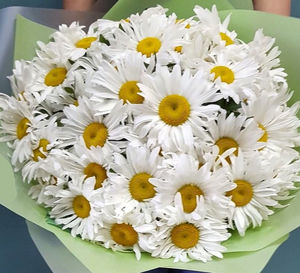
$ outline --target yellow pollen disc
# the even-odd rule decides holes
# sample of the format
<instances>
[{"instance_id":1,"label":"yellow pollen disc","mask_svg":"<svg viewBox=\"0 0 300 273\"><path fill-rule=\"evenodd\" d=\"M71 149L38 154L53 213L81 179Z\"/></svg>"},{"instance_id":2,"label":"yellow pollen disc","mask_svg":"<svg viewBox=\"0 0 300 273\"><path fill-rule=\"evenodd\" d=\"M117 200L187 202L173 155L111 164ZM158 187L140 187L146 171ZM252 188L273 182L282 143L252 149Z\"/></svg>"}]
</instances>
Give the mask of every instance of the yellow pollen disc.
<instances>
[{"instance_id":1,"label":"yellow pollen disc","mask_svg":"<svg viewBox=\"0 0 300 273\"><path fill-rule=\"evenodd\" d=\"M47 152L47 146L49 143L50 142L46 139L40 139L39 145L38 148L34 149L33 152L33 160L38 162L39 158L45 159L46 157L45 153ZM42 153L41 151L42 149Z\"/></svg>"},{"instance_id":2,"label":"yellow pollen disc","mask_svg":"<svg viewBox=\"0 0 300 273\"><path fill-rule=\"evenodd\" d=\"M16 133L17 137L19 140L22 139L26 134L27 136L27 130L29 126L30 122L27 118L26 119L25 117L21 119L17 125Z\"/></svg>"},{"instance_id":3,"label":"yellow pollen disc","mask_svg":"<svg viewBox=\"0 0 300 273\"><path fill-rule=\"evenodd\" d=\"M180 188L178 191L181 195L183 208L184 212L189 213L193 212L195 209L197 205L197 202L196 197L202 195L203 195L203 193L201 189L197 186L192 184L187 184Z\"/></svg>"},{"instance_id":4,"label":"yellow pollen disc","mask_svg":"<svg viewBox=\"0 0 300 273\"><path fill-rule=\"evenodd\" d=\"M183 96L174 94L175 95L169 95L167 96L160 102L158 112L161 119L162 120L167 124L173 126L177 126L182 124L187 121L190 115L190 105L187 99Z\"/></svg>"},{"instance_id":5,"label":"yellow pollen disc","mask_svg":"<svg viewBox=\"0 0 300 273\"><path fill-rule=\"evenodd\" d=\"M90 47L92 43L93 42L97 40L97 38L95 37L87 37L85 38L84 38L76 42L75 46L78 48L81 48L86 49Z\"/></svg>"},{"instance_id":6,"label":"yellow pollen disc","mask_svg":"<svg viewBox=\"0 0 300 273\"><path fill-rule=\"evenodd\" d=\"M49 86L53 86L54 87L59 85L64 82L64 81L66 77L67 71L64 67L58 67L50 70L46 76L44 81L45 85Z\"/></svg>"},{"instance_id":7,"label":"yellow pollen disc","mask_svg":"<svg viewBox=\"0 0 300 273\"><path fill-rule=\"evenodd\" d=\"M210 72L215 74L214 80L215 80L219 77L220 77L222 82L227 82L225 83L230 84L234 81L235 77L233 71L229 68L225 66L217 66L213 68L212 68Z\"/></svg>"},{"instance_id":8,"label":"yellow pollen disc","mask_svg":"<svg viewBox=\"0 0 300 273\"><path fill-rule=\"evenodd\" d=\"M74 105L77 107L78 106L79 106L78 100L75 100L73 104Z\"/></svg>"},{"instance_id":9,"label":"yellow pollen disc","mask_svg":"<svg viewBox=\"0 0 300 273\"><path fill-rule=\"evenodd\" d=\"M237 156L238 156L238 148L239 148L238 144L234 139L226 137L222 137L224 138L220 138L216 143L219 149L219 155L221 155L226 151L229 149L234 148L236 148L235 152L234 150L234 155Z\"/></svg>"},{"instance_id":10,"label":"yellow pollen disc","mask_svg":"<svg viewBox=\"0 0 300 273\"><path fill-rule=\"evenodd\" d=\"M72 203L73 209L76 215L81 218L86 218L90 215L90 211L91 209L89 201L83 196L81 195L79 195L74 198Z\"/></svg>"},{"instance_id":11,"label":"yellow pollen disc","mask_svg":"<svg viewBox=\"0 0 300 273\"><path fill-rule=\"evenodd\" d=\"M90 123L85 129L83 133L83 137L86 145L89 149L92 146L99 146L103 147L107 139L108 135L108 130L104 124L100 123Z\"/></svg>"},{"instance_id":12,"label":"yellow pollen disc","mask_svg":"<svg viewBox=\"0 0 300 273\"><path fill-rule=\"evenodd\" d=\"M130 19L128 18L124 19L125 22L130 23Z\"/></svg>"},{"instance_id":13,"label":"yellow pollen disc","mask_svg":"<svg viewBox=\"0 0 300 273\"><path fill-rule=\"evenodd\" d=\"M133 198L134 199L140 202L145 201L143 200L151 198L155 196L156 190L155 192L154 187L149 181L149 180L152 176L150 174L146 173L138 173L132 177L129 183L129 190Z\"/></svg>"},{"instance_id":14,"label":"yellow pollen disc","mask_svg":"<svg viewBox=\"0 0 300 273\"><path fill-rule=\"evenodd\" d=\"M118 244L125 246L132 246L138 242L138 235L137 233L131 225L122 223L124 224L114 224L111 229L110 233L113 240Z\"/></svg>"},{"instance_id":15,"label":"yellow pollen disc","mask_svg":"<svg viewBox=\"0 0 300 273\"><path fill-rule=\"evenodd\" d=\"M173 244L179 248L186 249L192 248L192 247L196 246L199 240L200 235L200 231L192 224L188 223L184 223L176 226L172 229L171 234L171 239Z\"/></svg>"},{"instance_id":16,"label":"yellow pollen disc","mask_svg":"<svg viewBox=\"0 0 300 273\"><path fill-rule=\"evenodd\" d=\"M182 46L176 46L174 49L176 52L181 53L182 51Z\"/></svg>"},{"instance_id":17,"label":"yellow pollen disc","mask_svg":"<svg viewBox=\"0 0 300 273\"><path fill-rule=\"evenodd\" d=\"M159 50L161 46L161 42L158 38L154 37L147 37L140 41L139 42L136 49L137 49L138 52L140 52L148 57L149 57L153 54L156 54Z\"/></svg>"},{"instance_id":18,"label":"yellow pollen disc","mask_svg":"<svg viewBox=\"0 0 300 273\"><path fill-rule=\"evenodd\" d=\"M84 174L86 175L86 178L93 177L95 177L96 181L94 189L96 190L97 189L101 187L103 182L107 177L107 173L105 168L102 166L96 163L91 163L87 165L84 170Z\"/></svg>"},{"instance_id":19,"label":"yellow pollen disc","mask_svg":"<svg viewBox=\"0 0 300 273\"><path fill-rule=\"evenodd\" d=\"M222 32L220 34L222 40L226 42L225 45L227 46L235 43L234 42L227 34L226 34Z\"/></svg>"},{"instance_id":20,"label":"yellow pollen disc","mask_svg":"<svg viewBox=\"0 0 300 273\"><path fill-rule=\"evenodd\" d=\"M123 99L124 103L129 102L133 104L142 104L144 100L144 97L138 94L139 93L141 92L137 84L139 82L135 81L128 81L122 85L119 91L119 98L122 99Z\"/></svg>"},{"instance_id":21,"label":"yellow pollen disc","mask_svg":"<svg viewBox=\"0 0 300 273\"><path fill-rule=\"evenodd\" d=\"M191 25L189 24L188 23L185 27L185 28L190 29Z\"/></svg>"},{"instance_id":22,"label":"yellow pollen disc","mask_svg":"<svg viewBox=\"0 0 300 273\"><path fill-rule=\"evenodd\" d=\"M268 134L265 128L262 124L260 124L259 122L258 127L263 130L264 134L262 136L258 141L259 142L267 142L268 140Z\"/></svg>"},{"instance_id":23,"label":"yellow pollen disc","mask_svg":"<svg viewBox=\"0 0 300 273\"><path fill-rule=\"evenodd\" d=\"M248 182L244 180L236 180L234 181L236 184L238 186L234 189L226 193L227 196L232 196L232 200L238 208L239 207L244 206L248 204L252 199L253 195L253 190L252 185Z\"/></svg>"}]
</instances>

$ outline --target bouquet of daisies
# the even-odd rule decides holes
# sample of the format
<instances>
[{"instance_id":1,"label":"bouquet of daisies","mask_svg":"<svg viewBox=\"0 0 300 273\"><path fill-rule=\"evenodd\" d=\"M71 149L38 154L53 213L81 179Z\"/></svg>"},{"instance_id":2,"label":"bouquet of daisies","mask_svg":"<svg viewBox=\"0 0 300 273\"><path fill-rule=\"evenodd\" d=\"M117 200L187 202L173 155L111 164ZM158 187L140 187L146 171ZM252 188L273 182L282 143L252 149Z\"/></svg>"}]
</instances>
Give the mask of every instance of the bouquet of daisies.
<instances>
[{"instance_id":1,"label":"bouquet of daisies","mask_svg":"<svg viewBox=\"0 0 300 273\"><path fill-rule=\"evenodd\" d=\"M85 33L79 24L63 25L52 34L48 43L39 42L35 58L31 61L17 61L10 80L14 96L0 95L1 141L6 142L11 150L11 162L16 172L20 171L23 181L30 184L29 195L48 210L48 217L59 227L70 232L73 236L113 250L134 252L138 260L144 251L154 257L173 258L175 262L186 262L190 260L210 261L215 257L222 258L226 248L223 243L230 239L233 229L241 236L247 236L247 229L258 227L279 209L287 206L299 179L300 162L298 153L294 148L299 145L300 136L297 130L300 123L296 115L300 104L286 105L293 93L289 90L284 69L280 67L279 50L274 44L275 40L265 35L261 29L257 30L253 40L247 43L237 38L236 32L228 30L229 16L222 23L215 6L210 10L195 5L193 16L186 19L178 18L175 13L168 15L163 7L157 6L119 21L97 20Z\"/></svg>"}]
</instances>

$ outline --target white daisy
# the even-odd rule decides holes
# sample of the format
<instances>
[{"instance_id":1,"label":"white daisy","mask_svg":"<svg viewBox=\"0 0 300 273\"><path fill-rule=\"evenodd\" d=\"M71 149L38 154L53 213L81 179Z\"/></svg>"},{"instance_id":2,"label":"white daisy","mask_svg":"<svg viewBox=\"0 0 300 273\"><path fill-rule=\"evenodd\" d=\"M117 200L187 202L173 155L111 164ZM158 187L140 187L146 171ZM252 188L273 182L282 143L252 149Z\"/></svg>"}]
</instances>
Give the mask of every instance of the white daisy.
<instances>
[{"instance_id":1,"label":"white daisy","mask_svg":"<svg viewBox=\"0 0 300 273\"><path fill-rule=\"evenodd\" d=\"M69 62L62 60L58 60L54 63L46 62L36 59L34 63L35 68L37 71L34 81L30 87L30 91L35 98L40 103L44 101L50 105L54 103L54 106L60 110L64 104L65 98L69 96L69 93L64 89L71 86L74 81L74 77L72 72L69 73L71 66Z\"/></svg>"},{"instance_id":2,"label":"white daisy","mask_svg":"<svg viewBox=\"0 0 300 273\"><path fill-rule=\"evenodd\" d=\"M97 147L98 146L114 150L116 150L125 145L125 141L116 141L126 138L126 128L122 125L122 121L126 118L126 109L121 101L117 103L110 113L108 115L104 116L100 114L95 106L91 104L89 99L83 97L79 99L79 106L72 105L64 108L64 111L66 118L61 120L64 125L64 146L73 145L78 141L79 137L83 137L86 147L89 148L93 146Z\"/></svg>"},{"instance_id":3,"label":"white daisy","mask_svg":"<svg viewBox=\"0 0 300 273\"><path fill-rule=\"evenodd\" d=\"M13 93L15 97L19 100L25 100L30 103L33 99L30 92L30 88L29 88L32 84L35 77L36 72L33 66L32 62L22 60L20 61L16 60L18 61L15 61L15 67L13 70L13 75L9 76L8 78L10 81L10 85Z\"/></svg>"},{"instance_id":4,"label":"white daisy","mask_svg":"<svg viewBox=\"0 0 300 273\"><path fill-rule=\"evenodd\" d=\"M141 251L145 250L149 250L149 246L148 239L151 233L155 232L156 227L155 223L145 223L144 219L144 215L138 210L134 210L129 213L124 213L120 215L116 216L113 210L104 209L104 215L103 219L104 221L104 225L102 229L100 229L95 239L95 241L103 245L107 248L110 248L115 251L127 251L134 250L137 260L140 260L141 256Z\"/></svg>"},{"instance_id":5,"label":"white daisy","mask_svg":"<svg viewBox=\"0 0 300 273\"><path fill-rule=\"evenodd\" d=\"M129 211L137 207L144 209L147 213L149 207L149 203L156 193L154 186L149 181L151 178L160 177L161 158L159 155L159 148L157 148L150 150L145 147L136 147L129 145L126 150L126 158L118 153L114 153L114 161L111 165L112 172L109 176L112 185L108 188L105 194L107 202L110 204L116 204L125 211ZM147 223L152 219L150 215L144 215Z\"/></svg>"},{"instance_id":6,"label":"white daisy","mask_svg":"<svg viewBox=\"0 0 300 273\"><path fill-rule=\"evenodd\" d=\"M20 167L18 168L22 167L22 171L23 181L28 180L29 183L32 179L36 179L40 178L46 180L50 178L52 170L51 167L53 167L54 171L61 169L60 163L57 159L58 155L55 151L60 143L60 129L57 127L56 118L55 116L49 120L44 121L44 126L34 131L31 136L31 153Z\"/></svg>"},{"instance_id":7,"label":"white daisy","mask_svg":"<svg viewBox=\"0 0 300 273\"><path fill-rule=\"evenodd\" d=\"M111 101L111 100L115 103L119 100L123 100L124 103L139 104L143 103L144 97L139 94L141 92L138 86L138 83L141 83L141 79L146 70L143 60L142 56L136 53L128 52L124 58L118 59L112 64L104 60L98 69L95 73L92 80L93 87L88 90L92 96L97 98L104 99ZM112 108L114 105L112 103Z\"/></svg>"},{"instance_id":8,"label":"white daisy","mask_svg":"<svg viewBox=\"0 0 300 273\"><path fill-rule=\"evenodd\" d=\"M238 150L240 149L246 153L262 148L265 144L262 142L258 142L262 134L261 130L258 127L256 122L252 119L247 119L247 117L240 115L236 117L232 113L227 117L226 111L222 110L219 115L216 121L209 121L207 129L209 134L211 137L211 142L217 149L218 147L219 154L228 159L227 156L232 153L238 156Z\"/></svg>"},{"instance_id":9,"label":"white daisy","mask_svg":"<svg viewBox=\"0 0 300 273\"><path fill-rule=\"evenodd\" d=\"M258 71L258 65L253 58L245 58L240 61L234 61L227 56L229 55L221 53L216 56L211 56L213 61L210 63L208 63L208 67L211 74L211 80L213 80L216 86L220 91L225 99L229 99L227 98L230 97L237 103L247 98L253 94L251 87L259 76Z\"/></svg>"},{"instance_id":10,"label":"white daisy","mask_svg":"<svg viewBox=\"0 0 300 273\"><path fill-rule=\"evenodd\" d=\"M236 188L231 191L227 192L227 194L232 200L235 206L232 217L229 217L229 222L232 228L236 228L241 236L244 236L247 229L251 224L254 228L261 225L262 221L268 219L268 216L274 213L271 208L277 206L278 201L274 200L278 192L277 178L273 178L272 168L265 168L256 152L248 160L244 158L243 154L240 150L238 157L230 156L231 166L231 180L236 184ZM269 162L269 166L273 163Z\"/></svg>"},{"instance_id":11,"label":"white daisy","mask_svg":"<svg viewBox=\"0 0 300 273\"><path fill-rule=\"evenodd\" d=\"M52 209L49 213L50 217L54 218L56 225L62 225L62 229L71 229L72 236L80 235L82 239L86 239L93 240L100 227L102 226L101 208L97 206L97 202L96 201L98 192L94 190L95 179L91 177L85 180L78 181L74 184L70 182L68 184L68 188L64 189L59 188L56 186L48 186L47 189L46 194L57 198L58 199L51 204Z\"/></svg>"},{"instance_id":12,"label":"white daisy","mask_svg":"<svg viewBox=\"0 0 300 273\"><path fill-rule=\"evenodd\" d=\"M203 199L205 205L211 207L214 213L215 214L221 217L227 217L230 204L230 200L224 195L229 191L233 189L234 185L227 179L226 172L224 168L211 172L211 163L209 162L199 167L199 162L189 155L182 154L174 157L174 169L170 169L163 172L161 178L150 178L150 182L154 184L157 194L154 199L158 208L174 204L175 197L177 193L180 193L182 202L183 209L185 213L193 213L197 207L200 199Z\"/></svg>"},{"instance_id":13,"label":"white daisy","mask_svg":"<svg viewBox=\"0 0 300 273\"><path fill-rule=\"evenodd\" d=\"M83 31L84 26L80 26L78 22L74 22L69 26L63 24L59 26L59 31L54 32L51 36L55 42L56 46L62 48L64 53L64 57L75 61L81 57L85 54L94 42L99 42L99 38L100 34L99 29L91 26L86 34L84 30Z\"/></svg>"},{"instance_id":14,"label":"white daisy","mask_svg":"<svg viewBox=\"0 0 300 273\"><path fill-rule=\"evenodd\" d=\"M130 50L136 52L140 52L144 57L146 62L148 62L150 58L156 56L159 64L163 60L169 60L168 52L173 52L175 47L184 45L183 36L188 31L183 24L176 24L176 17L174 14L168 17L164 14L160 13L152 13L148 17L149 12L145 11L141 15L131 16L128 23L124 20L120 22L122 28L116 29L114 33L116 39L110 40L111 44L111 54L122 54L126 50Z\"/></svg>"},{"instance_id":15,"label":"white daisy","mask_svg":"<svg viewBox=\"0 0 300 273\"><path fill-rule=\"evenodd\" d=\"M272 198L280 202L275 206L280 208L288 206L286 202L281 204L281 201L289 200L294 197L295 190L299 189L298 188L298 184L300 181L299 171L300 167L300 161L299 154L296 150L292 149L285 149L280 151L280 153L272 153L271 155L269 152L267 157L263 157L262 160L264 160L264 165L268 168L272 169L273 178L276 178L276 183L278 187L279 191L276 196Z\"/></svg>"},{"instance_id":16,"label":"white daisy","mask_svg":"<svg viewBox=\"0 0 300 273\"><path fill-rule=\"evenodd\" d=\"M261 137L258 141L265 143L267 148L275 150L286 147L294 147L300 145L300 136L297 129L300 125L300 122L296 115L299 109L299 102L290 107L286 107L286 103L290 98L292 94L288 94L286 93L269 96L267 92L263 92L256 100L242 104L243 113L249 117L253 117L258 126L262 131Z\"/></svg>"},{"instance_id":17,"label":"white daisy","mask_svg":"<svg viewBox=\"0 0 300 273\"><path fill-rule=\"evenodd\" d=\"M189 261L189 258L206 262L212 260L213 255L219 258L223 258L222 252L226 251L226 248L220 244L231 236L227 231L227 225L221 220L208 214L205 217L195 220L190 217L181 210L179 206L175 207L170 206L165 209L157 212L158 222L158 228L156 233L149 237L149 243L154 249L151 256L165 258L175 257L174 262L180 261L185 262Z\"/></svg>"},{"instance_id":18,"label":"white daisy","mask_svg":"<svg viewBox=\"0 0 300 273\"><path fill-rule=\"evenodd\" d=\"M230 20L230 14L225 18L223 22L220 20L217 9L214 4L211 11L207 9L203 8L199 6L195 6L194 11L196 15L200 22L199 27L205 38L211 40L215 44L219 44L223 46L227 46L234 45L237 35L235 31L228 31L228 27Z\"/></svg>"},{"instance_id":19,"label":"white daisy","mask_svg":"<svg viewBox=\"0 0 300 273\"><path fill-rule=\"evenodd\" d=\"M138 84L141 90L141 94L145 99L143 105L136 105L132 106L133 111L136 111L134 121L136 133L141 137L148 136L148 145L153 146L160 145L163 150L176 151L190 150L193 144L195 135L205 139L205 133L202 127L208 119L213 119L219 107L210 103L218 100L219 96L213 86L200 71L193 77L187 69L182 76L180 67L176 65L170 73L166 67L157 67L155 76L151 76L145 77L143 84Z\"/></svg>"},{"instance_id":20,"label":"white daisy","mask_svg":"<svg viewBox=\"0 0 300 273\"><path fill-rule=\"evenodd\" d=\"M28 192L28 195L33 199L40 205L42 205L46 207L51 207L51 205L56 199L54 196L46 194L47 188L50 184L51 185L57 186L57 189L62 189L67 183L67 178L65 177L58 177L56 173L56 176L52 175L49 178L45 179L37 179L37 182L33 184L30 188ZM50 169L52 168L47 168Z\"/></svg>"},{"instance_id":21,"label":"white daisy","mask_svg":"<svg viewBox=\"0 0 300 273\"><path fill-rule=\"evenodd\" d=\"M32 153L31 146L31 141L32 133L34 130L43 126L41 121L48 117L46 114L42 114L35 110L36 104L29 104L23 100L20 101L12 97L2 94L0 97L0 119L1 123L0 130L1 132L0 141L7 142L8 146L14 150L12 154L12 163L14 166L18 162L22 162Z\"/></svg>"},{"instance_id":22,"label":"white daisy","mask_svg":"<svg viewBox=\"0 0 300 273\"><path fill-rule=\"evenodd\" d=\"M105 150L98 146L96 147L92 146L89 148L87 148L82 137L80 137L79 142L75 144L72 150L68 152L62 152L62 163L63 169L66 174L72 178L80 178L81 181L90 177L95 177L95 189L101 188L103 183L104 183L108 177L107 173L109 168L109 164L111 163L112 159L110 153L105 153Z\"/></svg>"}]
</instances>

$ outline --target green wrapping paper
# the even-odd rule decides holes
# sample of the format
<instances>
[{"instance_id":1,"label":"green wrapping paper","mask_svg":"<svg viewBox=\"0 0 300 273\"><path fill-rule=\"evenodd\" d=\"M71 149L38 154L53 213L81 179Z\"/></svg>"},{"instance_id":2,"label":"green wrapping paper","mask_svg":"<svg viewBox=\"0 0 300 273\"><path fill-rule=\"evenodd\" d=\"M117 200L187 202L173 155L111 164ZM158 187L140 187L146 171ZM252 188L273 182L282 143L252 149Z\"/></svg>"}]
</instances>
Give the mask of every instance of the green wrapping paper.
<instances>
[{"instance_id":1,"label":"green wrapping paper","mask_svg":"<svg viewBox=\"0 0 300 273\"><path fill-rule=\"evenodd\" d=\"M28 220L55 234L59 240L63 243L76 258L92 272L105 272L115 273L120 271L120 265L123 273L136 273L159 267L177 268L218 273L256 273L260 272L278 246L286 239L289 232L300 226L300 193L292 200L290 206L277 212L259 228L247 230L245 237L240 237L235 233L225 244L227 251L222 260L215 258L212 262L204 263L195 261L187 263L173 263L173 260L151 258L149 254L143 254L140 261L136 261L134 254L115 252L71 236L69 233L46 223L46 209L38 206L27 194L29 186L22 182L20 174L14 174L7 157L8 149L5 144L0 144L0 169L2 176L1 180L0 203ZM296 61L300 59L299 47L300 41L299 31L300 27L300 20L296 19L258 12L242 10L223 10L233 8L233 5L226 1L213 1L207 0L203 1L189 0L191 1L169 0L154 1L144 0L120 0L106 16L106 19L118 19L125 18L132 13L140 11L145 8L160 4L174 12L181 18L189 17L195 4L201 4L209 9L213 3L217 3L222 18L230 13L232 14L230 28L236 30L240 39L247 41L251 40L257 28L263 28L265 34L276 37L276 43L282 51L281 60L284 68L289 75L288 80L290 88L295 91L292 101L298 101L300 97L300 78L297 74L300 69L300 63ZM32 22L19 16L16 23L15 59L31 59L34 55L34 46L37 40L46 42L50 33L55 31L46 27Z\"/></svg>"}]
</instances>

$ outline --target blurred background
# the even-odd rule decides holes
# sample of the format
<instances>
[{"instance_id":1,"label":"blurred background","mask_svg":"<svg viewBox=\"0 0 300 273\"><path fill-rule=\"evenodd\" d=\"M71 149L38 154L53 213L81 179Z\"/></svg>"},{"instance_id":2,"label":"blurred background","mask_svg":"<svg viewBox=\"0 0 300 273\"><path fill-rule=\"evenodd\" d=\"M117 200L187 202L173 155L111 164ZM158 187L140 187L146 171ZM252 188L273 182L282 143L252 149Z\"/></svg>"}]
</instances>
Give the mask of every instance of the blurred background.
<instances>
[{"instance_id":1,"label":"blurred background","mask_svg":"<svg viewBox=\"0 0 300 273\"><path fill-rule=\"evenodd\" d=\"M16 215L0 205L0 273L16 273L20 272L25 273L51 273L51 271L43 259L33 243L27 229L24 219ZM299 229L291 233L289 240L284 243L280 247L262 273L280 273L278 272L295 273L300 272L300 229ZM12 6L19 6L45 8L62 9L62 0L49 0L45 1L37 0L0 0L0 9ZM292 7L291 16L300 18L300 0L292 0ZM178 273L182 272L187 273L192 271L169 270L163 269L150 271L147 273ZM287 270L287 264L289 269L291 270ZM240 271L232 273L240 273ZM82 273L80 272L73 272L76 273Z\"/></svg>"}]
</instances>

